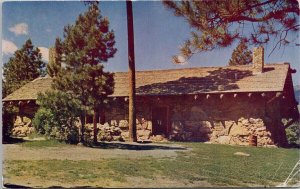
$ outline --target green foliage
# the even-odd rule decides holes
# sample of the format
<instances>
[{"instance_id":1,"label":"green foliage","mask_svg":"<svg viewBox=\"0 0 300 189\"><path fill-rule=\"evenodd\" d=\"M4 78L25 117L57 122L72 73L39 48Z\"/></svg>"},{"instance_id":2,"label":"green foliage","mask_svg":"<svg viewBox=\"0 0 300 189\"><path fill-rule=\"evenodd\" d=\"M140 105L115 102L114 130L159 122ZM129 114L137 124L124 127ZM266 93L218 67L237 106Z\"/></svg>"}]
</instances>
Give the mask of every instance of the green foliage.
<instances>
[{"instance_id":1,"label":"green foliage","mask_svg":"<svg viewBox=\"0 0 300 189\"><path fill-rule=\"evenodd\" d=\"M185 60L191 57L193 53L208 51L215 49L227 47L231 45L237 40L242 40L251 45L261 45L276 41L273 51L276 47L280 47L294 41L298 37L289 35L292 32L296 33L299 29L299 6L296 0L281 1L273 0L268 1L256 0L234 0L228 1L224 0L212 1L208 0L200 1L185 1L164 1L165 6L173 11L175 15L185 18L190 26L193 30L191 34L191 39L187 40L181 49L181 53ZM179 63L182 61L177 58L179 57L174 57L174 62Z\"/></svg>"},{"instance_id":2,"label":"green foliage","mask_svg":"<svg viewBox=\"0 0 300 189\"><path fill-rule=\"evenodd\" d=\"M103 109L107 105L108 99L107 97L113 93L114 85L113 73L105 71L103 63L107 62L109 58L113 57L117 50L114 48L115 42L114 32L109 29L109 22L107 18L103 18L100 13L97 2L88 3L88 11L82 14L80 14L74 25L69 25L64 28L64 40L57 39L55 45L55 55L54 61L50 62L48 69L48 74L54 77L53 84L54 89L66 92L76 99L80 101L81 107L84 110L81 115L81 120L83 120L84 114L89 111L94 111L94 117L99 109ZM96 142L96 134L95 134L94 141ZM96 133L96 128L93 132ZM83 134L81 139L83 141ZM96 124L94 121L94 127Z\"/></svg>"},{"instance_id":3,"label":"green foliage","mask_svg":"<svg viewBox=\"0 0 300 189\"><path fill-rule=\"evenodd\" d=\"M89 5L88 11L83 14L80 14L74 25L68 25L64 30L64 40L57 39L55 46L55 62L49 66L48 73L54 77L54 88L63 91L65 91L81 101L83 106L95 108L104 104L108 95L112 94L114 86L113 75L112 73L104 71L103 63L107 62L108 59L113 57L117 50L114 48L115 40L114 32L109 30L109 22L107 18L103 18L97 5L93 3ZM64 65L57 69L60 65Z\"/></svg>"},{"instance_id":4,"label":"green foliage","mask_svg":"<svg viewBox=\"0 0 300 189\"><path fill-rule=\"evenodd\" d=\"M293 145L297 145L300 146L300 126L299 122L296 122L286 129L286 134L289 144Z\"/></svg>"},{"instance_id":5,"label":"green foliage","mask_svg":"<svg viewBox=\"0 0 300 189\"><path fill-rule=\"evenodd\" d=\"M243 65L250 64L252 61L252 52L250 51L245 43L246 42L241 41L233 52L228 64L231 66L238 65Z\"/></svg>"},{"instance_id":6,"label":"green foliage","mask_svg":"<svg viewBox=\"0 0 300 189\"><path fill-rule=\"evenodd\" d=\"M33 124L35 128L38 133L43 134L52 138L55 138L61 141L65 141L68 143L78 143L78 127L76 126L77 118L81 111L80 107L79 102L73 99L65 93L59 92L47 92L44 94L39 94L37 101L37 103L40 107L35 116L33 120Z\"/></svg>"},{"instance_id":7,"label":"green foliage","mask_svg":"<svg viewBox=\"0 0 300 189\"><path fill-rule=\"evenodd\" d=\"M43 134L50 135L50 134L52 131L52 127L54 127L56 126L53 113L52 113L50 109L41 107L36 113L33 120L33 124L35 128L35 129L39 134Z\"/></svg>"},{"instance_id":8,"label":"green foliage","mask_svg":"<svg viewBox=\"0 0 300 189\"><path fill-rule=\"evenodd\" d=\"M9 63L4 64L3 73L4 78L2 82L3 86L3 90L2 93L3 97L4 97L11 93L25 84L31 81L40 76L45 75L45 64L42 60L42 56L39 49L34 47L30 39L28 39L23 46L23 47L15 52L13 57L7 62Z\"/></svg>"},{"instance_id":9,"label":"green foliage","mask_svg":"<svg viewBox=\"0 0 300 189\"><path fill-rule=\"evenodd\" d=\"M59 72L61 68L62 56L63 52L62 51L62 43L60 39L58 37L55 42L55 48L50 48L49 53L51 58L49 60L49 64L47 64L47 72L51 77L55 77L58 72Z\"/></svg>"},{"instance_id":10,"label":"green foliage","mask_svg":"<svg viewBox=\"0 0 300 189\"><path fill-rule=\"evenodd\" d=\"M11 133L12 127L13 129L14 121L13 123L15 115L18 110L17 107L16 107L12 105L6 104L3 106L2 113L2 130L3 142L9 141Z\"/></svg>"},{"instance_id":11,"label":"green foliage","mask_svg":"<svg viewBox=\"0 0 300 189\"><path fill-rule=\"evenodd\" d=\"M62 147L67 146L67 144L63 142L59 142L58 140L52 139L47 139L45 140L39 140L27 141L19 144L23 147L38 148L57 147Z\"/></svg>"}]
</instances>

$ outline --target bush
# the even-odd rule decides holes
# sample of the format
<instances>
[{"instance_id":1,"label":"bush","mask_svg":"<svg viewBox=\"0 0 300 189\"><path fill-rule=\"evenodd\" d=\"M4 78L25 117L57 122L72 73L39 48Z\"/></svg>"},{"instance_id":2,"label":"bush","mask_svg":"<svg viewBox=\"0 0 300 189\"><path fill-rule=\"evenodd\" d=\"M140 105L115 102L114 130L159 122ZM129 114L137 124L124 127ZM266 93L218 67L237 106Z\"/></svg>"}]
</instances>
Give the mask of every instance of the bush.
<instances>
[{"instance_id":1,"label":"bush","mask_svg":"<svg viewBox=\"0 0 300 189\"><path fill-rule=\"evenodd\" d=\"M79 128L75 125L79 118L77 118L80 114L80 104L75 100L65 93L59 92L47 92L44 94L39 94L37 101L37 103L40 107L35 115L33 121L33 125L38 133L43 134L50 137L50 138L54 138L67 143L78 143L79 139Z\"/></svg>"},{"instance_id":2,"label":"bush","mask_svg":"<svg viewBox=\"0 0 300 189\"><path fill-rule=\"evenodd\" d=\"M14 117L17 111L17 108L15 106L11 105L5 105L4 107L3 105L2 118L2 130L3 142L6 142L10 140L11 132L12 134L12 129L14 125Z\"/></svg>"},{"instance_id":3,"label":"bush","mask_svg":"<svg viewBox=\"0 0 300 189\"><path fill-rule=\"evenodd\" d=\"M33 125L35 128L35 129L39 134L48 135L51 133L52 127L53 126L55 125L54 116L53 112L49 109L44 107L40 107L36 113L34 118L33 121Z\"/></svg>"},{"instance_id":4,"label":"bush","mask_svg":"<svg viewBox=\"0 0 300 189\"><path fill-rule=\"evenodd\" d=\"M300 144L300 138L299 140L300 134L300 126L299 122L297 122L295 123L286 129L286 134L289 144L292 145L299 146Z\"/></svg>"}]
</instances>

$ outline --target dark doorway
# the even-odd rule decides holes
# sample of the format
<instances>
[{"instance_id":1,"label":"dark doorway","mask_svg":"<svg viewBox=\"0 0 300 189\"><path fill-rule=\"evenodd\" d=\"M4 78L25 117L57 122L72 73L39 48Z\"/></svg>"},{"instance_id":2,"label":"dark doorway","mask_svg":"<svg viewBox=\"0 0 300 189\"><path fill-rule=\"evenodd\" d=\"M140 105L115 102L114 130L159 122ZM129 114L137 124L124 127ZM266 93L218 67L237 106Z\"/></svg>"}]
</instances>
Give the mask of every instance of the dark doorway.
<instances>
[{"instance_id":1,"label":"dark doorway","mask_svg":"<svg viewBox=\"0 0 300 189\"><path fill-rule=\"evenodd\" d=\"M153 123L152 131L154 135L160 135L165 134L163 135L168 136L168 108L166 107L156 107L152 109L152 125Z\"/></svg>"}]
</instances>

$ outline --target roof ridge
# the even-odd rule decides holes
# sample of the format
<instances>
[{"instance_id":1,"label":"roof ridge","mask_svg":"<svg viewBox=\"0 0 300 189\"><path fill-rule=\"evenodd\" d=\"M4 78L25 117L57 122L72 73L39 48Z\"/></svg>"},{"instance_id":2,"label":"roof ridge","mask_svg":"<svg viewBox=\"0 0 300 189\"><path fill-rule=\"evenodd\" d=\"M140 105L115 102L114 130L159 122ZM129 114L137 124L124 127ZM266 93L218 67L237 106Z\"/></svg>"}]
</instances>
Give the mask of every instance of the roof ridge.
<instances>
[{"instance_id":1,"label":"roof ridge","mask_svg":"<svg viewBox=\"0 0 300 189\"><path fill-rule=\"evenodd\" d=\"M136 70L136 72L148 72L165 71L173 71L184 70L201 69L209 69L232 68L248 68L246 67L252 68L252 65L254 64L249 64L245 65L239 65L231 66L227 65L223 66L212 66L198 67L180 68L162 69L144 70ZM286 64L290 64L287 62L279 62L277 63L265 63L265 66L272 66L276 65L276 66L280 65L281 66ZM118 71L116 72L111 72L114 73L129 73L126 71Z\"/></svg>"}]
</instances>

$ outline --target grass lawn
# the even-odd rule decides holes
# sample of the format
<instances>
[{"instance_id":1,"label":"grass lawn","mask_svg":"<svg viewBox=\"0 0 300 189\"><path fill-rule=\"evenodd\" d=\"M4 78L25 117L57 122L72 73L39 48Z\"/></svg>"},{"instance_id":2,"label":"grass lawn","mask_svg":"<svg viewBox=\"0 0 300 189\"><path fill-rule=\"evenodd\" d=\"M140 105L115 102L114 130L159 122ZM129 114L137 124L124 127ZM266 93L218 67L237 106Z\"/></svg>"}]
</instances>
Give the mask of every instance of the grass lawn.
<instances>
[{"instance_id":1,"label":"grass lawn","mask_svg":"<svg viewBox=\"0 0 300 189\"><path fill-rule=\"evenodd\" d=\"M149 183L156 182L156 187L167 185L160 185L159 182L176 181L182 184L181 187L196 186L201 186L201 182L205 182L212 186L275 186L285 180L296 163L299 158L299 149L266 148L246 147L222 145L198 143L169 143L187 147L193 150L180 151L176 157L172 158L168 157L160 158L151 157L135 158L130 157L122 158L106 159L94 161L80 160L82 161L62 160L37 160L33 161L23 160L6 160L4 177L8 178L23 179L27 181L24 185L38 186L35 181L43 180L43 183L52 182L52 186L56 184L62 183L68 186L72 186L72 184L83 186L94 186L113 187L124 186L130 187L132 183L139 179L143 181L140 187L147 187ZM55 141L49 141L35 141L20 143L25 148L41 148L65 146L67 144L61 144ZM249 157L233 155L236 152L244 152L250 154ZM70 144L70 148L74 147Z\"/></svg>"},{"instance_id":2,"label":"grass lawn","mask_svg":"<svg viewBox=\"0 0 300 189\"><path fill-rule=\"evenodd\" d=\"M57 141L59 140L30 140L32 141L28 141L18 144L24 147L37 148L54 147L59 147L66 146L68 145L62 142Z\"/></svg>"}]
</instances>

